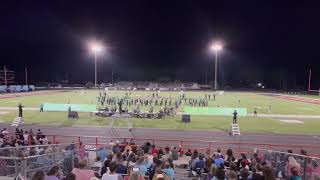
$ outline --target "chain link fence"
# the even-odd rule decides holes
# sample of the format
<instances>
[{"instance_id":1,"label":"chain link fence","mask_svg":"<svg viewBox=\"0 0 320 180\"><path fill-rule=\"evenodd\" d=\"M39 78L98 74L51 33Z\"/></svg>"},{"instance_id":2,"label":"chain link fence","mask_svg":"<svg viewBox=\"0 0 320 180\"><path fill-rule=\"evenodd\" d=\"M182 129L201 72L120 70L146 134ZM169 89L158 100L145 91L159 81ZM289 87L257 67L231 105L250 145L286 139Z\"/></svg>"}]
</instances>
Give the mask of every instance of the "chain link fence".
<instances>
[{"instance_id":1,"label":"chain link fence","mask_svg":"<svg viewBox=\"0 0 320 180\"><path fill-rule=\"evenodd\" d=\"M78 162L76 144L56 144L54 145L25 146L19 147L9 147L0 149L0 176L15 177L24 177L28 179L38 170L42 170L46 171L54 166L59 166L61 170L61 173L65 175L72 171L74 164Z\"/></svg>"},{"instance_id":2,"label":"chain link fence","mask_svg":"<svg viewBox=\"0 0 320 180\"><path fill-rule=\"evenodd\" d=\"M295 169L296 167L299 172L299 173L304 180L320 180L320 158L301 155L284 152L258 149L257 153L259 158L260 156L264 162L265 162L274 169L276 177L281 178L287 179L292 175L290 170L294 167Z\"/></svg>"}]
</instances>

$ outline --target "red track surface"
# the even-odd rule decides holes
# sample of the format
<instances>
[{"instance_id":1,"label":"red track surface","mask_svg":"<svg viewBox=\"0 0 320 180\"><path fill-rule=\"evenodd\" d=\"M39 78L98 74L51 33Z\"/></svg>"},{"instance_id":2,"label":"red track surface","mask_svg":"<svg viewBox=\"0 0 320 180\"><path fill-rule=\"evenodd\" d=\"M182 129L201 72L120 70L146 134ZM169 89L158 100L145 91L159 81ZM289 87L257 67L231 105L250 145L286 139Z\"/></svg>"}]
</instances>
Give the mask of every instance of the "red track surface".
<instances>
[{"instance_id":1,"label":"red track surface","mask_svg":"<svg viewBox=\"0 0 320 180\"><path fill-rule=\"evenodd\" d=\"M281 95L279 96L273 96L281 99L282 99L294 101L304 102L307 103L320 105L320 99L313 99L309 98L299 97L289 96Z\"/></svg>"},{"instance_id":2,"label":"red track surface","mask_svg":"<svg viewBox=\"0 0 320 180\"><path fill-rule=\"evenodd\" d=\"M55 91L43 91L31 92L15 93L6 94L0 95L0 99L16 98L17 97L33 96L38 95L44 95L53 94L61 92L65 92L66 91L61 91L57 90Z\"/></svg>"}]
</instances>

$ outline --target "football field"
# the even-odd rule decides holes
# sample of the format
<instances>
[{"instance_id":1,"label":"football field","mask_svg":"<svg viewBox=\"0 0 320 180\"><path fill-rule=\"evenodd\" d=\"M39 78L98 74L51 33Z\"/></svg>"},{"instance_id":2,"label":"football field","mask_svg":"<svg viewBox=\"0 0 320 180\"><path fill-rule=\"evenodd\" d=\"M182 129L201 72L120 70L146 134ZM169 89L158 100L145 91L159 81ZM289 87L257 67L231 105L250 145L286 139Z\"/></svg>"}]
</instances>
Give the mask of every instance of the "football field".
<instances>
[{"instance_id":1,"label":"football field","mask_svg":"<svg viewBox=\"0 0 320 180\"><path fill-rule=\"evenodd\" d=\"M298 101L268 94L239 92L225 92L221 95L216 95L216 99L213 101L213 91L184 91L186 98L202 99L210 94L211 98L208 102L208 107L217 108L245 108L247 112L247 116L238 116L241 132L273 133L310 134L320 134L319 128L320 126L320 104L303 101ZM0 96L0 122L11 123L17 115L17 106L20 102L24 107L24 115L25 123L30 124L37 124L63 126L83 125L102 126L110 126L113 118L107 117L96 117L93 113L85 112L79 112L79 120L69 120L67 116L67 112L39 112L40 105L45 103L70 104L88 104L100 106L97 101L100 92L96 90L73 90L69 91L52 91L35 94L22 95L19 97L6 97ZM150 128L155 128L201 130L201 129L217 131L229 131L230 125L232 121L232 114L223 116L203 115L191 115L191 124L184 124L181 120L181 114L189 104L182 102L181 106L177 109L177 114L174 116L167 116L161 119L148 119L132 118L135 127ZM152 96L157 91L108 91L107 96L112 97L124 97L126 93L131 93L128 98L147 98ZM181 96L179 91L160 91L160 97L170 97L173 99L177 99ZM128 122L121 120L116 120L115 125L121 127L126 127ZM148 111L149 107L140 106L141 111ZM154 106L155 111L159 110L161 106ZM252 115L255 108L257 112L257 116ZM133 109L132 105L129 110ZM314 99L309 97L308 99Z\"/></svg>"}]
</instances>

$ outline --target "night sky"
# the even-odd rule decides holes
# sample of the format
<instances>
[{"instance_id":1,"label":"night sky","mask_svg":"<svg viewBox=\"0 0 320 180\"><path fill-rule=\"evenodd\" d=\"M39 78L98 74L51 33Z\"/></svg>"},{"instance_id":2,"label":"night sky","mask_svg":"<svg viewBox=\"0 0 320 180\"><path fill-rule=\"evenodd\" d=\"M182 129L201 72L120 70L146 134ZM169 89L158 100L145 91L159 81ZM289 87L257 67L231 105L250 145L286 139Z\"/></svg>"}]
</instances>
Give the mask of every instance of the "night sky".
<instances>
[{"instance_id":1,"label":"night sky","mask_svg":"<svg viewBox=\"0 0 320 180\"><path fill-rule=\"evenodd\" d=\"M17 71L17 82L23 82L24 66L29 68L29 79L32 83L47 82L58 82L67 78L70 83L81 83L94 80L94 56L89 53L86 42L91 39L96 39L103 42L106 47L106 53L98 57L98 78L100 82L110 82L113 70L115 81L134 80L168 80L193 81L204 83L212 81L214 72L214 55L207 50L211 42L218 40L224 43L224 49L219 55L219 81L222 86L241 87L247 87L258 82L263 82L268 88L285 89L306 89L309 68L312 67L314 83L314 88L320 88L320 55L319 51L320 35L320 3L303 1L280 0L276 1L227 1L201 1L174 0L144 1L135 0L129 1L94 1L66 0L58 1L2 0L0 7L0 64Z\"/></svg>"}]
</instances>

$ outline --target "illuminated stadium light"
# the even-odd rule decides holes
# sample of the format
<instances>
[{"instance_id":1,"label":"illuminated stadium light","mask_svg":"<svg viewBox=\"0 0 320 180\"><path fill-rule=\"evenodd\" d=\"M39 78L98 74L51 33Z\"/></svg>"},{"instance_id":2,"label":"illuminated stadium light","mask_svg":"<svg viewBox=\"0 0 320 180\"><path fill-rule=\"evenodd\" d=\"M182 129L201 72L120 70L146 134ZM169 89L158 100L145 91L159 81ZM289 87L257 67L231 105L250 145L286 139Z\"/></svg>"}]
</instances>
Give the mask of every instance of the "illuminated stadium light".
<instances>
[{"instance_id":1,"label":"illuminated stadium light","mask_svg":"<svg viewBox=\"0 0 320 180\"><path fill-rule=\"evenodd\" d=\"M89 47L92 52L93 54L94 52L95 68L95 87L97 87L97 55L102 53L102 52L104 48L102 44L96 41L92 41L89 43Z\"/></svg>"},{"instance_id":2,"label":"illuminated stadium light","mask_svg":"<svg viewBox=\"0 0 320 180\"><path fill-rule=\"evenodd\" d=\"M217 61L218 57L218 52L222 50L223 48L222 44L220 42L216 42L212 44L210 48L210 50L214 52L215 54L215 76L214 85L214 89L217 90L217 65L218 61L217 63L218 59Z\"/></svg>"},{"instance_id":3,"label":"illuminated stadium light","mask_svg":"<svg viewBox=\"0 0 320 180\"><path fill-rule=\"evenodd\" d=\"M95 43L97 42L91 44L91 51L96 54L97 53L98 53L102 52L103 48L101 44L99 43Z\"/></svg>"},{"instance_id":4,"label":"illuminated stadium light","mask_svg":"<svg viewBox=\"0 0 320 180\"><path fill-rule=\"evenodd\" d=\"M221 51L222 49L223 48L221 43L219 42L214 42L216 43L212 44L211 49L213 51L218 52L216 51Z\"/></svg>"}]
</instances>

